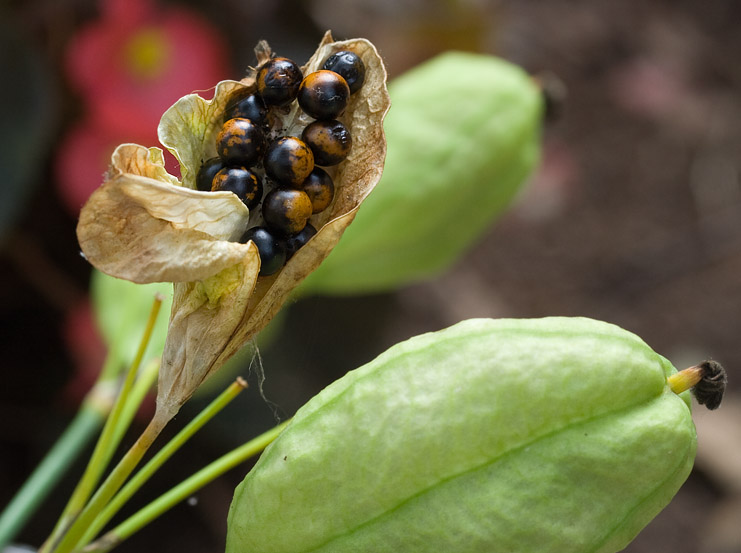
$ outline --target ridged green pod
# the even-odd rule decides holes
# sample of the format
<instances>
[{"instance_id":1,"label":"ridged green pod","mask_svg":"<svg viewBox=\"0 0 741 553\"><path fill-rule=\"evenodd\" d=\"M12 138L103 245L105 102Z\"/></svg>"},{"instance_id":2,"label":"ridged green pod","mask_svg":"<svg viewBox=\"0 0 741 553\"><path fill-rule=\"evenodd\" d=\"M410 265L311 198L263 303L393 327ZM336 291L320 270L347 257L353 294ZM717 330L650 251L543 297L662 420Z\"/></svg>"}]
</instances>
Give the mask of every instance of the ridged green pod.
<instances>
[{"instance_id":1,"label":"ridged green pod","mask_svg":"<svg viewBox=\"0 0 741 553\"><path fill-rule=\"evenodd\" d=\"M615 326L588 319L550 318L533 320L472 320L400 343L370 363L335 382L301 408L289 426L267 450L236 491L230 511L226 553L428 553L520 552L607 553L621 550L668 503L691 471L697 444L687 394L675 395L665 381L675 370L668 361L651 350L640 338Z\"/></svg>"},{"instance_id":2,"label":"ridged green pod","mask_svg":"<svg viewBox=\"0 0 741 553\"><path fill-rule=\"evenodd\" d=\"M539 136L542 106L541 93L531 79L521 68L491 56L452 52L439 56L392 81L389 87L392 107L384 123L388 146L383 178L358 211L356 218L332 253L301 287L304 292L343 294L389 290L416 280L431 277L454 262L509 204L539 159Z\"/></svg>"}]
</instances>

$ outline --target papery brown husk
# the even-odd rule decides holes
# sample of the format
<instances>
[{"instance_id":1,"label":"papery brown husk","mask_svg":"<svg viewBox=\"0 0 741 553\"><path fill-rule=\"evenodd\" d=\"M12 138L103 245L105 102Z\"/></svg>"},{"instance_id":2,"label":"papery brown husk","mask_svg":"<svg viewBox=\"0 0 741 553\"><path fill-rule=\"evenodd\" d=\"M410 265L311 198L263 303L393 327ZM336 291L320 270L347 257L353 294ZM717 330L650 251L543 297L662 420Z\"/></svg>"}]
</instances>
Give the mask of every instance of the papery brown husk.
<instances>
[{"instance_id":1,"label":"papery brown husk","mask_svg":"<svg viewBox=\"0 0 741 553\"><path fill-rule=\"evenodd\" d=\"M362 88L352 97L347 109L341 118L353 134L353 147L346 161L336 168L330 168L336 190L334 202L326 211L312 217L311 222L318 230L317 234L289 260L285 267L275 275L257 278L253 289L248 294L246 284L221 298L217 307L219 314L214 314L202 292L192 283L176 283L170 326L164 352L158 394L158 407L173 415L190 396L201 382L221 366L249 340L264 328L285 302L294 288L325 259L353 219L359 206L381 177L386 148L382 122L390 104L386 86L386 73L381 59L372 44L362 39L334 42L327 32L317 51L302 69L305 75L320 68L325 59L332 53L341 50L352 50L362 58L366 66L366 80ZM207 126L203 137L204 159L210 158L218 125ZM295 109L289 116L299 123L308 124L299 113ZM249 88L254 87L254 78L249 76L240 83ZM257 59L265 56L266 45L262 43ZM245 275L252 271L257 274L257 268L245 265ZM187 167L183 179L188 184L187 172ZM190 168L192 175L198 169ZM162 143L168 145L166 136Z\"/></svg>"},{"instance_id":2,"label":"papery brown husk","mask_svg":"<svg viewBox=\"0 0 741 553\"><path fill-rule=\"evenodd\" d=\"M247 245L229 241L241 235L249 214L241 201L229 192L209 193L190 190L177 185L177 180L165 172L161 151L155 148L148 149L134 144L123 144L115 150L106 182L96 190L81 211L77 229L78 241L89 263L105 273L137 283L190 281L204 279L240 262L250 250Z\"/></svg>"},{"instance_id":3,"label":"papery brown husk","mask_svg":"<svg viewBox=\"0 0 741 553\"><path fill-rule=\"evenodd\" d=\"M292 290L325 259L355 216L356 210L381 177L386 149L382 123L389 106L385 68L373 45L362 38L335 43L328 32L310 61L302 68L305 75L318 69L330 54L340 50L353 50L366 64L366 79L362 88L352 96L341 119L352 133L354 145L347 159L338 166L326 168L335 183L335 199L327 210L310 218L318 233L275 275L258 278L260 258L254 243L238 243L247 226L260 221L260 212L250 215L243 203L231 192L204 192L196 190L195 177L202 162L216 156L215 142L222 123L223 110L231 94L239 88L255 89L254 69L241 81L223 81L217 84L211 101L192 93L180 99L163 115L158 131L161 143L179 160L182 182L165 172L162 150L130 144L121 145L115 152L105 183L95 191L81 212L77 233L83 253L94 266L109 275L141 283L165 281L174 282L174 298L159 379L157 400L159 420L169 420L199 385L266 325L288 298ZM292 135L312 121L295 106L280 117ZM265 42L261 42L256 50L259 64L267 61L272 53Z\"/></svg>"}]
</instances>

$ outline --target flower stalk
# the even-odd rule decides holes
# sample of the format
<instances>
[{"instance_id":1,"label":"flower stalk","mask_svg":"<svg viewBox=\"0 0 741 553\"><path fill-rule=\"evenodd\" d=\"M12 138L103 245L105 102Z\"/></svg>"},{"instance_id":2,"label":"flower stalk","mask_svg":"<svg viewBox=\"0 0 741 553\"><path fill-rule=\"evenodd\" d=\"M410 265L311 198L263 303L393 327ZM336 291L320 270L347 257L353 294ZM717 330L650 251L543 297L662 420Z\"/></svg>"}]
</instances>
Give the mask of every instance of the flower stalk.
<instances>
[{"instance_id":1,"label":"flower stalk","mask_svg":"<svg viewBox=\"0 0 741 553\"><path fill-rule=\"evenodd\" d=\"M51 535L39 552L52 551L56 542L73 526L79 522L77 518L83 509L94 490L105 468L108 464L143 397L151 383L151 377L142 381L148 386L139 386L133 399L130 394L135 383L138 370L149 342L162 302L162 296L156 295L154 299L147 323L135 357L130 367L118 396L108 417L84 473L69 500Z\"/></svg>"},{"instance_id":2,"label":"flower stalk","mask_svg":"<svg viewBox=\"0 0 741 553\"><path fill-rule=\"evenodd\" d=\"M121 523L97 540L82 549L83 553L103 553L109 551L168 510L191 495L195 492L215 479L248 459L258 454L276 439L290 421L284 422L226 454L208 465L155 500Z\"/></svg>"},{"instance_id":3,"label":"flower stalk","mask_svg":"<svg viewBox=\"0 0 741 553\"><path fill-rule=\"evenodd\" d=\"M85 544L91 541L128 500L141 488L162 465L200 429L247 387L247 383L240 377L215 399L158 452L115 496L98 515L85 533L80 543Z\"/></svg>"}]
</instances>

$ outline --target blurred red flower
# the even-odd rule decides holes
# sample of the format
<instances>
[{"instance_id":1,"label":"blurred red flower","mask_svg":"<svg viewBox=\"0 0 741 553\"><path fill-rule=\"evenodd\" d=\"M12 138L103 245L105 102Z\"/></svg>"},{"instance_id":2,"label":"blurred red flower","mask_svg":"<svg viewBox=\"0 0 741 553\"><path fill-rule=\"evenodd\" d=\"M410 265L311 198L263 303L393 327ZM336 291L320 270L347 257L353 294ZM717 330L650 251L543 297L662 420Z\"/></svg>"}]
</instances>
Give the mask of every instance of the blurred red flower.
<instances>
[{"instance_id":1,"label":"blurred red flower","mask_svg":"<svg viewBox=\"0 0 741 553\"><path fill-rule=\"evenodd\" d=\"M162 113L180 97L193 91L208 89L229 75L228 51L219 33L198 15L180 7L158 6L154 0L102 0L100 18L81 29L71 42L66 53L66 73L71 84L80 94L85 104L86 118L68 134L58 153L56 169L60 194L70 210L76 214L86 199L101 182L114 148L119 143L138 142L148 146L156 145L156 129Z\"/></svg>"}]
</instances>

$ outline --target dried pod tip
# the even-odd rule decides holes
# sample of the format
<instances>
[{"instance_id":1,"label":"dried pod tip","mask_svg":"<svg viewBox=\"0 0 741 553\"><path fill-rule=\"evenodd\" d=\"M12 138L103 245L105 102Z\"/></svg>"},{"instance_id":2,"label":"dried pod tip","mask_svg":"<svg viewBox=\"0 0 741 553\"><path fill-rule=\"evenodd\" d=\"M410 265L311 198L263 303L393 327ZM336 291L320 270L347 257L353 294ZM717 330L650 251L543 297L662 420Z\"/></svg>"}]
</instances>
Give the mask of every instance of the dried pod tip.
<instances>
[{"instance_id":1,"label":"dried pod tip","mask_svg":"<svg viewBox=\"0 0 741 553\"><path fill-rule=\"evenodd\" d=\"M549 71L542 71L532 76L532 79L541 91L543 97L544 113L544 118L547 123L552 123L558 120L561 116L568 97L568 90L564 81L553 72Z\"/></svg>"},{"instance_id":2,"label":"dried pod tip","mask_svg":"<svg viewBox=\"0 0 741 553\"><path fill-rule=\"evenodd\" d=\"M704 405L711 410L717 409L721 403L727 382L726 372L720 364L711 360L707 360L683 370L671 376L667 379L669 385L673 392L680 393L690 389L699 404Z\"/></svg>"}]
</instances>

